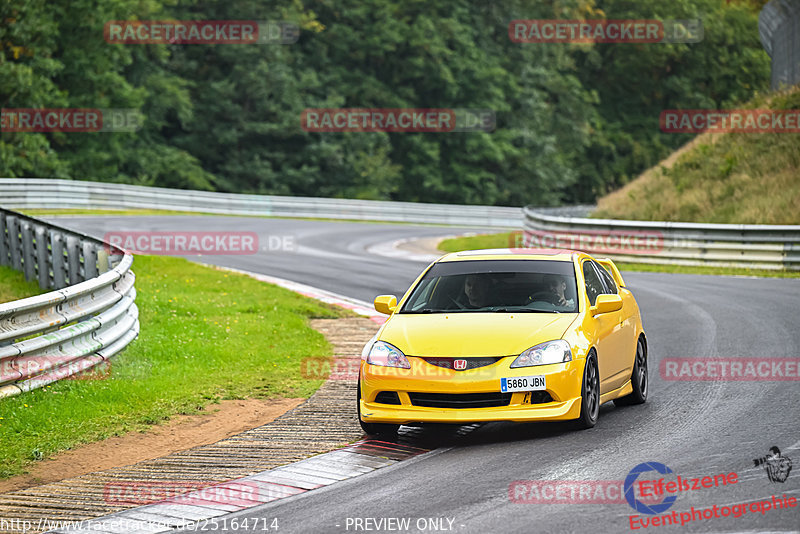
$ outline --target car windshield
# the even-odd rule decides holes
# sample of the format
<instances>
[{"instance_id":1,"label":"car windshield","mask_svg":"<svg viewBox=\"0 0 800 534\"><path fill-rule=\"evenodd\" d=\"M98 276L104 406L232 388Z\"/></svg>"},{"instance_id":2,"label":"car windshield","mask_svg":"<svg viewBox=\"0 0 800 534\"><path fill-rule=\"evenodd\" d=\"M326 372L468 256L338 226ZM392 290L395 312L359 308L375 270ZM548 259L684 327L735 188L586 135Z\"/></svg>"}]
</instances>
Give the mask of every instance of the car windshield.
<instances>
[{"instance_id":1,"label":"car windshield","mask_svg":"<svg viewBox=\"0 0 800 534\"><path fill-rule=\"evenodd\" d=\"M573 263L569 261L537 260L487 260L444 262L433 265L415 287L400 312L404 313L515 312L546 313L574 313L578 312L576 281Z\"/></svg>"}]
</instances>

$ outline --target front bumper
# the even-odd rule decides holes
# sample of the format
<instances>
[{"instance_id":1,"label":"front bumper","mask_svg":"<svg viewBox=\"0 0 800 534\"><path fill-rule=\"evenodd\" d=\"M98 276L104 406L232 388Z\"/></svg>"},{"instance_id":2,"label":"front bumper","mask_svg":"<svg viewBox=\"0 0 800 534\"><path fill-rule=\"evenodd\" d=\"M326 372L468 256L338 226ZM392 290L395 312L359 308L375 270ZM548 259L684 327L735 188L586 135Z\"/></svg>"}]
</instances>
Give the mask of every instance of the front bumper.
<instances>
[{"instance_id":1,"label":"front bumper","mask_svg":"<svg viewBox=\"0 0 800 534\"><path fill-rule=\"evenodd\" d=\"M360 369L360 414L364 422L404 424L419 423L462 423L500 421L526 422L531 421L551 421L577 419L580 415L581 384L585 360L581 359L563 363L513 369L509 367L515 357L507 357L491 365L470 370L458 371L437 367L417 357L407 357L412 369L400 369L374 366L362 361ZM472 393L497 393L501 392L500 379L543 374L546 378L546 390L552 400L541 404L531 404L531 396L521 392L512 393L508 405L489 407L449 408L420 406L412 403L409 393L465 394ZM397 392L400 404L386 404L374 401L379 392Z\"/></svg>"}]
</instances>

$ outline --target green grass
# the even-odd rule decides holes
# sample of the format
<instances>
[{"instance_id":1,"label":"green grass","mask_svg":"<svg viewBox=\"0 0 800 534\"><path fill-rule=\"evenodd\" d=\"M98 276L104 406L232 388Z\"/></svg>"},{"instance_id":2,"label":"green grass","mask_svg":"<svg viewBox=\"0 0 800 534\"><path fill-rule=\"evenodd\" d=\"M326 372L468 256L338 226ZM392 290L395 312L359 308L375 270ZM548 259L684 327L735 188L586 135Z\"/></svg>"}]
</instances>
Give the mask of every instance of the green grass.
<instances>
[{"instance_id":1,"label":"green grass","mask_svg":"<svg viewBox=\"0 0 800 534\"><path fill-rule=\"evenodd\" d=\"M624 187L600 199L593 217L622 219L757 224L800 224L800 138L797 133L731 133L699 136L690 144ZM800 87L785 92L758 96L743 108L800 109Z\"/></svg>"},{"instance_id":2,"label":"green grass","mask_svg":"<svg viewBox=\"0 0 800 534\"><path fill-rule=\"evenodd\" d=\"M238 398L308 397L319 387L322 381L302 379L299 365L306 356L331 357L331 347L322 335L309 327L308 319L314 317L339 317L350 313L245 276L198 265L179 258L148 256L137 256L134 265L141 329L140 338L112 360L111 377L104 380L67 380L21 395L0 400L0 479L23 473L32 462L63 450L130 431L142 431L177 414L196 413L210 403Z\"/></svg>"},{"instance_id":3,"label":"green grass","mask_svg":"<svg viewBox=\"0 0 800 534\"><path fill-rule=\"evenodd\" d=\"M26 281L22 273L6 266L0 266L0 303L4 303L40 294L48 291L40 289L38 283L34 281Z\"/></svg>"},{"instance_id":4,"label":"green grass","mask_svg":"<svg viewBox=\"0 0 800 534\"><path fill-rule=\"evenodd\" d=\"M763 270L740 268L708 267L704 266L687 266L668 264L653 265L649 264L623 263L615 263L621 271L657 272L672 273L722 275L786 278L800 278L800 272L777 270ZM439 249L444 252L456 252L464 250L474 250L488 248L504 248L509 247L511 232L490 234L466 237L460 237L443 240L439 245Z\"/></svg>"},{"instance_id":5,"label":"green grass","mask_svg":"<svg viewBox=\"0 0 800 534\"><path fill-rule=\"evenodd\" d=\"M450 238L441 241L438 246L439 250L446 252L457 252L465 250L491 249L494 248L509 248L512 232L504 232L506 233L488 234L484 234L473 236Z\"/></svg>"}]
</instances>

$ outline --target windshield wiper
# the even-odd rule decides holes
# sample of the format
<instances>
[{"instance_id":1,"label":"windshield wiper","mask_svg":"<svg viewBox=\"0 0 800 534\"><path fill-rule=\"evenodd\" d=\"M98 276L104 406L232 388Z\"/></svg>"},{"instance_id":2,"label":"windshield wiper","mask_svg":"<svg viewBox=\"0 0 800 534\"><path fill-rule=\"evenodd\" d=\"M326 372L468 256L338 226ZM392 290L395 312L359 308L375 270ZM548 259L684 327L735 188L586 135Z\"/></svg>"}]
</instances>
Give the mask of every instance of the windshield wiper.
<instances>
[{"instance_id":1,"label":"windshield wiper","mask_svg":"<svg viewBox=\"0 0 800 534\"><path fill-rule=\"evenodd\" d=\"M493 309L487 310L489 311L497 313L522 312L527 313L561 313L557 310L552 310L550 311L533 309L521 306L509 306L505 307L498 307Z\"/></svg>"}]
</instances>

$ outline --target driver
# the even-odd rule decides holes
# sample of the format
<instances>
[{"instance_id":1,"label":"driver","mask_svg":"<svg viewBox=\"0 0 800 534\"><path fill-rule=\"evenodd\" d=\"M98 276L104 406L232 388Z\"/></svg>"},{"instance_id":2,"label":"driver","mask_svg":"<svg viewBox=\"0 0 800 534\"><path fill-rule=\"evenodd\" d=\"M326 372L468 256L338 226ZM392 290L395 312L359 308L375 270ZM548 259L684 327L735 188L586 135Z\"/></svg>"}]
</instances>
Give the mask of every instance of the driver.
<instances>
[{"instance_id":1,"label":"driver","mask_svg":"<svg viewBox=\"0 0 800 534\"><path fill-rule=\"evenodd\" d=\"M489 305L491 289L491 283L488 277L478 274L470 274L465 277L464 288L464 292L466 295L470 306L477 308L481 308Z\"/></svg>"},{"instance_id":2,"label":"driver","mask_svg":"<svg viewBox=\"0 0 800 534\"><path fill-rule=\"evenodd\" d=\"M545 277L546 286L553 295L553 299L554 303L563 306L574 306L574 299L567 299L565 295L566 287L567 286L566 281L562 276L555 274L550 274Z\"/></svg>"}]
</instances>

